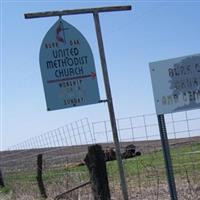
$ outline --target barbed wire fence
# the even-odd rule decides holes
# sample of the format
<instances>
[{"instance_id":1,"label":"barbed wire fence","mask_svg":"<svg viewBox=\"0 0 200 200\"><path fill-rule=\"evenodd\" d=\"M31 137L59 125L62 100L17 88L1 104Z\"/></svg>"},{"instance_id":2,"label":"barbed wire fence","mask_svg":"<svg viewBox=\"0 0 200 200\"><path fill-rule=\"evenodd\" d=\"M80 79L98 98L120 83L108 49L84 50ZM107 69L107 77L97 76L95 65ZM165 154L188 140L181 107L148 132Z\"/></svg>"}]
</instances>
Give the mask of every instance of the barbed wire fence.
<instances>
[{"instance_id":1,"label":"barbed wire fence","mask_svg":"<svg viewBox=\"0 0 200 200\"><path fill-rule=\"evenodd\" d=\"M88 146L97 143L102 145L103 149L114 148L111 126L109 121L100 121L91 123L85 118L50 131L11 147L7 151L1 152L1 161L0 167L2 170L6 184L11 188L15 199L36 199L40 196L36 181L37 157L38 154L43 154L43 160L44 164L43 171L44 182L48 197L51 199L57 195L88 181L89 177L88 172L84 164L83 160L87 152ZM136 148L135 155L128 159L123 160L130 199L169 199L168 189L165 174L165 169L161 146L156 114L150 114L117 119L118 133L122 152L126 152L126 147L133 144ZM200 193L200 121L199 110L171 114L166 115L166 123L173 162L174 171L179 199L200 199ZM122 199L121 195L117 164L115 160L107 162L108 176L112 199ZM91 190L89 185L69 193L68 198L75 199L91 199Z\"/></svg>"}]
</instances>

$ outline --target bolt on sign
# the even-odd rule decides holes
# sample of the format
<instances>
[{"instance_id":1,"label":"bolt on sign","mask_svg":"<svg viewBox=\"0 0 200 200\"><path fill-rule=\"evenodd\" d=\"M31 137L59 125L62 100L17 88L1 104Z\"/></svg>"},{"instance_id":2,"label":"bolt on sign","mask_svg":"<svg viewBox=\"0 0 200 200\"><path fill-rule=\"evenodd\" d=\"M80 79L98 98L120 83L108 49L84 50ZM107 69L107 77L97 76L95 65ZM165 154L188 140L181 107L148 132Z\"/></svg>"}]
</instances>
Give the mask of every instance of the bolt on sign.
<instances>
[{"instance_id":1,"label":"bolt on sign","mask_svg":"<svg viewBox=\"0 0 200 200\"><path fill-rule=\"evenodd\" d=\"M65 21L61 17L50 29L45 36L42 42L40 50L40 66L44 89L47 107L48 110L54 110L97 103L100 101L100 98L97 80L94 60L92 52L90 47L87 41L83 35L74 27Z\"/></svg>"},{"instance_id":2,"label":"bolt on sign","mask_svg":"<svg viewBox=\"0 0 200 200\"><path fill-rule=\"evenodd\" d=\"M156 109L157 114L162 114L175 112L188 110L200 108L200 54L193 55L176 58L155 62L150 63L150 70L153 90Z\"/></svg>"}]
</instances>

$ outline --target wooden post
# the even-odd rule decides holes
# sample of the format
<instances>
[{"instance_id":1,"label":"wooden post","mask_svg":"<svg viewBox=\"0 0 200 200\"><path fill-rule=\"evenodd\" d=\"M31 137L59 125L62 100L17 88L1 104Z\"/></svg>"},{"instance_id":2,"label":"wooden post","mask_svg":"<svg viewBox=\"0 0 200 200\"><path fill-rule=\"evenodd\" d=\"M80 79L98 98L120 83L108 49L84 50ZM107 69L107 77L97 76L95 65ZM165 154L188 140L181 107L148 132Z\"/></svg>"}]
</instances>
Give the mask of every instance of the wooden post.
<instances>
[{"instance_id":1,"label":"wooden post","mask_svg":"<svg viewBox=\"0 0 200 200\"><path fill-rule=\"evenodd\" d=\"M37 159L37 181L40 192L41 197L46 199L47 197L43 181L42 174L42 154L38 154Z\"/></svg>"},{"instance_id":2,"label":"wooden post","mask_svg":"<svg viewBox=\"0 0 200 200\"><path fill-rule=\"evenodd\" d=\"M0 188L5 187L5 186L2 173L1 168L0 170Z\"/></svg>"},{"instance_id":3,"label":"wooden post","mask_svg":"<svg viewBox=\"0 0 200 200\"><path fill-rule=\"evenodd\" d=\"M91 184L94 200L110 200L110 193L109 189L107 173L106 168L106 164L104 154L100 145L93 145L89 147L88 148L88 152L85 159L85 162L89 171Z\"/></svg>"}]
</instances>

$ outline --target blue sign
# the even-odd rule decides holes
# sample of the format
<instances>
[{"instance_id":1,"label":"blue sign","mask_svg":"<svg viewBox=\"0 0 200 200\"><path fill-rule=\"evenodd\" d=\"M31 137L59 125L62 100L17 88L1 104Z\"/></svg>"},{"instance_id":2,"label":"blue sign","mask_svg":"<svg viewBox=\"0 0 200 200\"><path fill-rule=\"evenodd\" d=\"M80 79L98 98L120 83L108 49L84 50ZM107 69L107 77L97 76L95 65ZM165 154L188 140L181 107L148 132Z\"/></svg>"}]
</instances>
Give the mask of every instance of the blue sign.
<instances>
[{"instance_id":1,"label":"blue sign","mask_svg":"<svg viewBox=\"0 0 200 200\"><path fill-rule=\"evenodd\" d=\"M92 52L90 47L87 41L83 35L74 27L62 19L60 18L50 29L45 36L42 43L40 50L40 64L41 72L45 94L47 107L48 110L54 110L97 103L100 101L100 98L97 80L94 60Z\"/></svg>"}]
</instances>

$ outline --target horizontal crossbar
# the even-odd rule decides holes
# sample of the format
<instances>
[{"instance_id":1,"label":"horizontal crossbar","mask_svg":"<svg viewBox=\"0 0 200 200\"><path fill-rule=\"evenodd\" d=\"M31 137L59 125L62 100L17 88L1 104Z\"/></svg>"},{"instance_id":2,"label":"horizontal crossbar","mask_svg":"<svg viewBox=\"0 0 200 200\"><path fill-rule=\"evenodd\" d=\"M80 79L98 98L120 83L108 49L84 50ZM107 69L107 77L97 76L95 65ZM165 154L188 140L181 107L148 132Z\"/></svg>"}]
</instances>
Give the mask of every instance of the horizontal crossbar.
<instances>
[{"instance_id":1,"label":"horizontal crossbar","mask_svg":"<svg viewBox=\"0 0 200 200\"><path fill-rule=\"evenodd\" d=\"M129 5L127 6L121 6L103 7L94 8L76 9L72 10L54 11L39 12L35 13L28 13L24 14L25 19L37 18L46 17L58 16L69 15L82 14L95 13L104 12L121 11L130 10L133 8Z\"/></svg>"}]
</instances>

